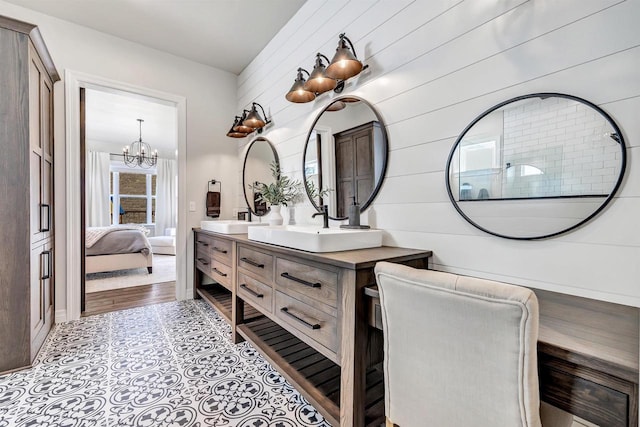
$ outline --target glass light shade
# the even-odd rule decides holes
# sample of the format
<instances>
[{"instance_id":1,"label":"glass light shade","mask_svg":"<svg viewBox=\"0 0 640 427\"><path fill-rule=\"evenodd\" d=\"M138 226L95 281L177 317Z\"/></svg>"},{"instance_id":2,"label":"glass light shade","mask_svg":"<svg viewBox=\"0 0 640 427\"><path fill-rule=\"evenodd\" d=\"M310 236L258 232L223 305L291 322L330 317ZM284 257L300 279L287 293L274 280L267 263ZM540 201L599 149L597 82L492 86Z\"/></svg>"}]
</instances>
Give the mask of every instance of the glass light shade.
<instances>
[{"instance_id":1,"label":"glass light shade","mask_svg":"<svg viewBox=\"0 0 640 427\"><path fill-rule=\"evenodd\" d=\"M258 111L257 112L255 102L251 110L245 119L242 123L242 125L250 127L254 129L258 129L264 127L266 124L265 120L261 117Z\"/></svg>"},{"instance_id":2,"label":"glass light shade","mask_svg":"<svg viewBox=\"0 0 640 427\"><path fill-rule=\"evenodd\" d=\"M305 89L304 84L304 79L302 80L296 79L296 80L289 91L285 97L288 101L296 103L304 103L312 101L316 98L316 95L312 92Z\"/></svg>"}]
</instances>

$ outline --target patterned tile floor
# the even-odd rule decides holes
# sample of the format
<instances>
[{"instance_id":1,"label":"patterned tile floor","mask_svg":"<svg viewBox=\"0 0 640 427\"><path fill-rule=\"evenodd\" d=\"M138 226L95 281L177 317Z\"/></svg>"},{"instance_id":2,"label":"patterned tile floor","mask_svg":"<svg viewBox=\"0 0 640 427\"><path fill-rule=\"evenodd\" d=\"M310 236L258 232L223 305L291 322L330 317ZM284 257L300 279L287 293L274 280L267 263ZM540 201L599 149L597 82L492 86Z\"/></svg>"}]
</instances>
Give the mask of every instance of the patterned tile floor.
<instances>
[{"instance_id":1,"label":"patterned tile floor","mask_svg":"<svg viewBox=\"0 0 640 427\"><path fill-rule=\"evenodd\" d=\"M89 317L73 322L56 325L31 369L0 377L0 427L27 426L99 427L124 426L186 426L263 427L328 426L321 415L247 343L235 345L230 342L230 327L210 306L200 300L167 303Z\"/></svg>"}]
</instances>

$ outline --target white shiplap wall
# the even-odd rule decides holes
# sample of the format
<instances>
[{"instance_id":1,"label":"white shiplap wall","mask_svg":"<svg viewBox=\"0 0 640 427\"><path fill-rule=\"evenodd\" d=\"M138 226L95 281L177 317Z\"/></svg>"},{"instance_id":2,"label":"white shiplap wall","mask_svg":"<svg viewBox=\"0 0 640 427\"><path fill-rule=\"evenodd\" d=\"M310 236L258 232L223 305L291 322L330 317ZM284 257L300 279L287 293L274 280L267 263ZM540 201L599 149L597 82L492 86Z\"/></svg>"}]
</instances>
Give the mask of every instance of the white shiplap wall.
<instances>
[{"instance_id":1,"label":"white shiplap wall","mask_svg":"<svg viewBox=\"0 0 640 427\"><path fill-rule=\"evenodd\" d=\"M256 101L263 105L274 122L263 134L275 144L285 172L301 179L303 151L307 133L316 115L334 95L328 93L307 104L290 104L283 98L292 83L298 66L311 69L316 51L332 57L340 33L345 31L370 69L348 82L344 93L359 95L374 104L386 122L390 143L389 166L382 190L365 216L371 225L385 230L384 244L434 250L433 268L640 307L640 166L634 161L640 154L640 121L636 118L640 105L640 33L636 24L640 15L640 1L598 0L525 0L461 1L457 0L332 1L309 0L238 78L238 111ZM627 143L628 164L626 176L620 191L608 208L584 227L559 237L541 241L516 241L493 237L474 228L458 215L447 197L444 171L449 151L459 133L480 113L499 102L518 95L542 91L567 93L590 100L612 115L621 128ZM296 207L297 222L310 222L310 209L308 205ZM239 141L239 155L242 159L248 139ZM239 195L238 206L244 205Z\"/></svg>"}]
</instances>

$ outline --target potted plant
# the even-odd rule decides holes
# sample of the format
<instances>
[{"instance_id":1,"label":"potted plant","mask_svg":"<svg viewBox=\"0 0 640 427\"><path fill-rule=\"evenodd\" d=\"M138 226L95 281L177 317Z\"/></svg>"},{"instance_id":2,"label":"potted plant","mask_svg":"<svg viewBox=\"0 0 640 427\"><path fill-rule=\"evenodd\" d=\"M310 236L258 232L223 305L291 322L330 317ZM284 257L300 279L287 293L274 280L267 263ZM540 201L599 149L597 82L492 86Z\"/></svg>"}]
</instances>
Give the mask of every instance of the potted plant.
<instances>
[{"instance_id":1,"label":"potted plant","mask_svg":"<svg viewBox=\"0 0 640 427\"><path fill-rule=\"evenodd\" d=\"M255 183L252 189L256 192L257 196L256 200L259 202L267 202L271 208L271 213L269 217L269 223L272 225L281 225L283 221L282 215L280 213L281 206L287 207L297 199L300 195L300 189L301 185L298 180L293 180L287 176L281 173L279 161L273 161L270 166L272 175L274 179L271 183L267 184L259 182Z\"/></svg>"}]
</instances>

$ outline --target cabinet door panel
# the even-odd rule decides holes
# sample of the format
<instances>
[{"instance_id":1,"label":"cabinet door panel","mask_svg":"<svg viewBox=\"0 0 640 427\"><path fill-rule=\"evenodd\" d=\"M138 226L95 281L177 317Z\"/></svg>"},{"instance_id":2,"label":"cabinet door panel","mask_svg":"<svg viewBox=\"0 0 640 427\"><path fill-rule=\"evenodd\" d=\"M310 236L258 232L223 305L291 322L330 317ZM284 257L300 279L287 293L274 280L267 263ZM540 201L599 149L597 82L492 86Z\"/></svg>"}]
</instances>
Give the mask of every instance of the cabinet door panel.
<instances>
[{"instance_id":1,"label":"cabinet door panel","mask_svg":"<svg viewBox=\"0 0 640 427\"><path fill-rule=\"evenodd\" d=\"M30 312L31 318L31 334L32 340L40 331L44 325L44 306L43 302L44 298L44 290L42 280L42 272L44 246L38 246L31 251L30 270L30 292L31 308Z\"/></svg>"}]
</instances>

